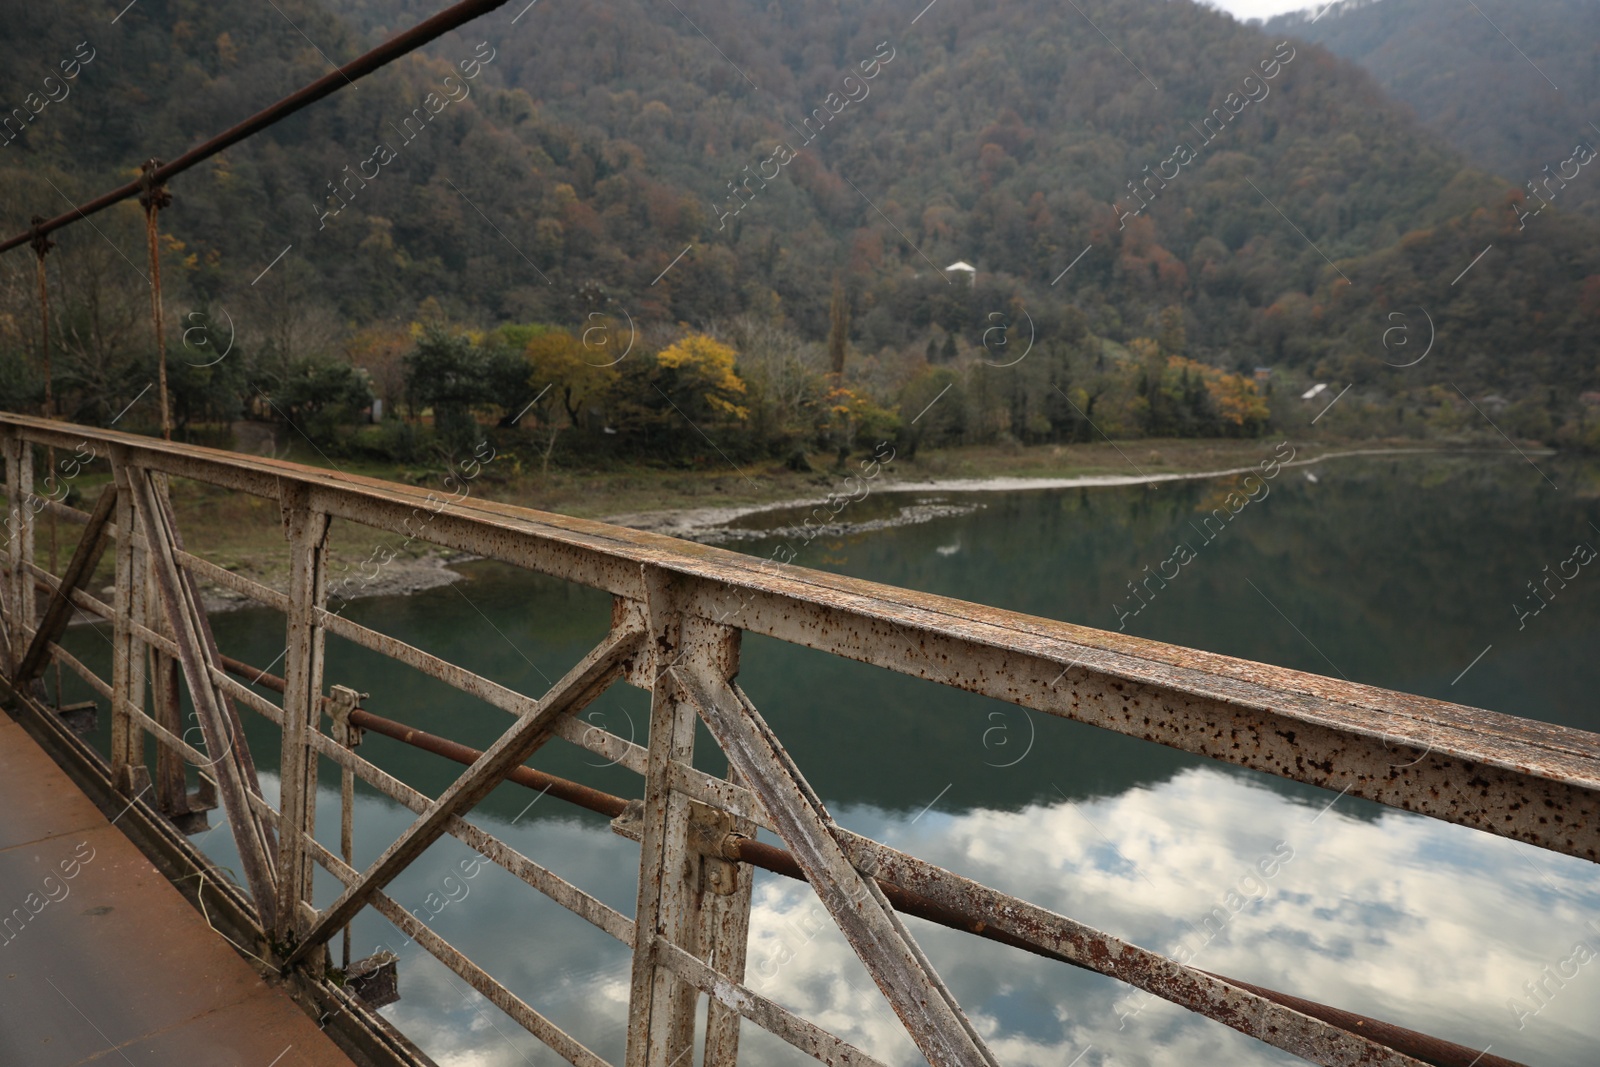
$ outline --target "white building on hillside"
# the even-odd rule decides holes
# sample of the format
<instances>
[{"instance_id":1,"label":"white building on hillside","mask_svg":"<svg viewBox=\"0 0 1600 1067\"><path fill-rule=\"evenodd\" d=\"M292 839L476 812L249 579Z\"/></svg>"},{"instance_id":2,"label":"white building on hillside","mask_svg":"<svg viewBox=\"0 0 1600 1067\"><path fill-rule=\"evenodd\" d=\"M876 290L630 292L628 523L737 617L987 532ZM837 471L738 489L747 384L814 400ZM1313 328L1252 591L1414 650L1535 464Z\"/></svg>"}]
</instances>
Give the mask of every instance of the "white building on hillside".
<instances>
[{"instance_id":1,"label":"white building on hillside","mask_svg":"<svg viewBox=\"0 0 1600 1067\"><path fill-rule=\"evenodd\" d=\"M944 268L943 272L949 277L965 276L970 286L975 285L976 267L964 261L958 261Z\"/></svg>"}]
</instances>

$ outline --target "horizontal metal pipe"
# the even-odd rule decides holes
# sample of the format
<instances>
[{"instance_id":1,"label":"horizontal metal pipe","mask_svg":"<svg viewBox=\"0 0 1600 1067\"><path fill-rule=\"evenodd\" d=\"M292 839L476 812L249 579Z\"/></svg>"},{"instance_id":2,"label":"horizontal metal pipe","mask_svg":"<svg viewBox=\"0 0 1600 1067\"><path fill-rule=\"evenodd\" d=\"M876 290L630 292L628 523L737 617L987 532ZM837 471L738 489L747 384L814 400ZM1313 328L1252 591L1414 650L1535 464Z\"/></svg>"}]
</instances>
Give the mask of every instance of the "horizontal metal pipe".
<instances>
[{"instance_id":1,"label":"horizontal metal pipe","mask_svg":"<svg viewBox=\"0 0 1600 1067\"><path fill-rule=\"evenodd\" d=\"M622 814L628 803L625 799L525 766L517 766L506 776L507 780L613 818ZM350 713L351 725L383 735L465 765L470 765L482 755L481 751L357 708ZM282 693L288 688L283 677L262 671L231 657L222 654L219 658L224 668L237 676L275 692Z\"/></svg>"},{"instance_id":2,"label":"horizontal metal pipe","mask_svg":"<svg viewBox=\"0 0 1600 1067\"><path fill-rule=\"evenodd\" d=\"M517 766L505 778L532 790L550 795L611 818L621 815L628 804L625 799L525 766ZM350 721L353 726L383 735L465 765L470 765L482 755L480 751L447 739L408 727L403 724L358 709L351 712Z\"/></svg>"},{"instance_id":3,"label":"horizontal metal pipe","mask_svg":"<svg viewBox=\"0 0 1600 1067\"><path fill-rule=\"evenodd\" d=\"M238 124L155 169L148 180L156 186L254 134L270 126L428 42L504 4L508 0L463 0L387 41L340 68L294 92ZM29 242L37 234L45 234L139 194L146 188L142 177L0 243L0 253Z\"/></svg>"},{"instance_id":4,"label":"horizontal metal pipe","mask_svg":"<svg viewBox=\"0 0 1600 1067\"><path fill-rule=\"evenodd\" d=\"M1523 1067L1512 1061L1410 1029L1211 972L1206 972L1227 983L1437 1067ZM989 926L982 918L954 910L883 879L876 880L895 910L1059 962L1079 966L1074 961L1027 940ZM622 814L628 800L525 766L508 774L507 779L613 819ZM476 749L358 709L350 715L350 723L468 766L483 753ZM731 837L725 856L772 873L805 882L799 863L788 850L749 838ZM223 655L223 667L268 689L283 692L285 680Z\"/></svg>"}]
</instances>

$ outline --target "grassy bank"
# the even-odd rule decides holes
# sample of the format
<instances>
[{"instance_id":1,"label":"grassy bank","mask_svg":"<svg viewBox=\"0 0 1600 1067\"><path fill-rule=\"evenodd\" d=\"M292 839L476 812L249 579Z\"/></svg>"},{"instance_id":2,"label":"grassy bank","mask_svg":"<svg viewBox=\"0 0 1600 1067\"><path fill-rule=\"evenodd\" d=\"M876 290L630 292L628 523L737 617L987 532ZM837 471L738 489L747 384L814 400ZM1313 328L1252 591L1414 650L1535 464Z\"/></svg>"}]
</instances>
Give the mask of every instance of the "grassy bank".
<instances>
[{"instance_id":1,"label":"grassy bank","mask_svg":"<svg viewBox=\"0 0 1600 1067\"><path fill-rule=\"evenodd\" d=\"M636 465L597 471L555 470L543 475L516 455L503 454L486 464L468 486L473 496L561 514L600 519L624 517L632 524L653 513L709 508L733 508L818 498L840 487L850 471L828 469L832 457L812 456L813 471L794 471L777 462L688 470ZM897 457L882 466L878 484L908 484L994 478L1064 478L1107 475L1150 476L1211 471L1250 466L1271 453L1276 440L1154 439L1065 446L973 446L921 452L913 457ZM173 480L172 498L186 548L224 567L281 588L287 574L287 545L275 502L194 482ZM438 560L452 554L422 541L336 522L332 536L332 557L336 575L359 575L363 561L394 555L365 593L400 593L440 582ZM295 462L432 488L449 497L460 489L445 486L448 466L399 468L389 465L331 460L308 446L287 456ZM1301 458L1358 447L1382 447L1390 442L1322 442L1300 450ZM64 524L59 531L62 566L76 540L77 527ZM97 494L105 476L84 475L80 507ZM95 581L110 582L109 555ZM1392 442L1396 447L1418 447L1418 442Z\"/></svg>"}]
</instances>

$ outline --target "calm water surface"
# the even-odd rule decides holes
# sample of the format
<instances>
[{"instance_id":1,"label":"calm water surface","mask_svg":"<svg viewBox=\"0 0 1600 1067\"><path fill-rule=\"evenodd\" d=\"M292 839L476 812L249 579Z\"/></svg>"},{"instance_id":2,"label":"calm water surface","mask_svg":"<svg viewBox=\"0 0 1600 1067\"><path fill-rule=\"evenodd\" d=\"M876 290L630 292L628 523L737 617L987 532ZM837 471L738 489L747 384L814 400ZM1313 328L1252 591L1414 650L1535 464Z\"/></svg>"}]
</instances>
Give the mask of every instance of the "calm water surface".
<instances>
[{"instance_id":1,"label":"calm water surface","mask_svg":"<svg viewBox=\"0 0 1600 1067\"><path fill-rule=\"evenodd\" d=\"M1197 966L1411 1026L1533 1064L1591 1064L1600 1059L1600 961L1531 1000L1525 987L1570 960L1579 941L1599 950L1600 872L1594 865L1162 748L762 638L746 638L741 682L842 824L1155 950L1191 949ZM1573 563L1578 545L1600 545L1600 467L1539 459L1547 480L1517 456L1350 460L1282 472L1225 523L1204 520L1242 485L1235 479L1126 488L983 494L879 495L849 506L841 520L888 518L918 501L970 506L966 514L839 538L816 539L796 563L1035 614L1600 731L1600 567ZM1301 1063L1199 1017L1094 975L907 920L1004 1065ZM473 854L446 839L391 886L390 893L547 1016L613 1063L621 1060L629 965L622 947L497 869L487 866L445 904L443 879ZM610 618L604 595L491 564L470 564L470 582L412 597L355 603L348 615L528 693L538 694L599 639ZM807 918L821 909L807 887L762 873L756 884L749 970L753 987L894 1065L922 1063L842 938ZM402 1001L384 1011L445 1067L561 1062L373 912L356 923L357 955L385 944L401 954ZM503 785L473 819L628 915L634 906L637 849L599 818ZM508 725L508 716L331 637L326 680L367 691L371 710L484 748ZM221 648L252 663L271 663L283 649L282 619L265 611L217 617ZM437 795L458 767L371 734L362 753L422 790ZM533 764L628 796L640 793L635 776L558 740ZM370 862L412 819L400 806L363 789L357 805L358 867ZM647 695L618 686L584 716L643 742ZM757 1065L812 1062L747 1026L746 1056ZM318 837L337 848L337 773L325 762ZM267 791L276 792L274 729L250 730ZM236 861L225 828L202 843L223 863ZM1136 598L1127 585L1160 570L1177 576ZM799 517L770 512L745 523L766 530ZM712 742L703 734L697 763L721 772ZM86 653L105 643L84 630L73 637ZM766 556L775 542L754 539L736 547ZM337 892L330 878L319 885L319 904Z\"/></svg>"}]
</instances>

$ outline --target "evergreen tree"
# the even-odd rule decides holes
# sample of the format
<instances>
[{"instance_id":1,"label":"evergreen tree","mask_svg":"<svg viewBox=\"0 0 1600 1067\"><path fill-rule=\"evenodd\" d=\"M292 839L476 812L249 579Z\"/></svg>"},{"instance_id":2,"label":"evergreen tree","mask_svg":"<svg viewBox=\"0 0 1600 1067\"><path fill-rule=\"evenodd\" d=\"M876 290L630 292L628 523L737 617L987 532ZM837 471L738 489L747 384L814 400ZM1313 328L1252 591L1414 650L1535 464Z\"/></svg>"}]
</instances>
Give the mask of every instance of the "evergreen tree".
<instances>
[{"instance_id":1,"label":"evergreen tree","mask_svg":"<svg viewBox=\"0 0 1600 1067\"><path fill-rule=\"evenodd\" d=\"M836 376L842 376L845 364L850 326L848 300L841 280L837 274L835 277L829 313L828 354L831 373Z\"/></svg>"},{"instance_id":2,"label":"evergreen tree","mask_svg":"<svg viewBox=\"0 0 1600 1067\"><path fill-rule=\"evenodd\" d=\"M1186 336L1182 306L1173 305L1166 308L1160 313L1157 341L1161 354L1165 356L1184 355L1186 346Z\"/></svg>"}]
</instances>

